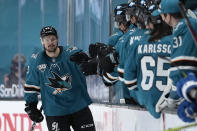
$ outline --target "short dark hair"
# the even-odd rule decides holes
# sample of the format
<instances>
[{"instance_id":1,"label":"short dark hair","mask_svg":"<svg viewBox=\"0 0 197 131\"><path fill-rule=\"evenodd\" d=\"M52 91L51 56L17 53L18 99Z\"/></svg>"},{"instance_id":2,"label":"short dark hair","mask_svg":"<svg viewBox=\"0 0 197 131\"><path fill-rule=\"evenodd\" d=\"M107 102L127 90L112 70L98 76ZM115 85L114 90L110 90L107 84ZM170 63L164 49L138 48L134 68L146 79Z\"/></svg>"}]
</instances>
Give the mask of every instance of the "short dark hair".
<instances>
[{"instance_id":1,"label":"short dark hair","mask_svg":"<svg viewBox=\"0 0 197 131\"><path fill-rule=\"evenodd\" d=\"M176 19L182 19L183 17L181 13L179 12L177 13L171 13L170 15L174 17Z\"/></svg>"},{"instance_id":2,"label":"short dark hair","mask_svg":"<svg viewBox=\"0 0 197 131\"><path fill-rule=\"evenodd\" d=\"M162 22L158 24L154 24L154 28L151 32L151 36L148 41L151 42L158 40L164 37L165 36L171 35L172 33L172 27L167 24L162 20Z\"/></svg>"}]
</instances>

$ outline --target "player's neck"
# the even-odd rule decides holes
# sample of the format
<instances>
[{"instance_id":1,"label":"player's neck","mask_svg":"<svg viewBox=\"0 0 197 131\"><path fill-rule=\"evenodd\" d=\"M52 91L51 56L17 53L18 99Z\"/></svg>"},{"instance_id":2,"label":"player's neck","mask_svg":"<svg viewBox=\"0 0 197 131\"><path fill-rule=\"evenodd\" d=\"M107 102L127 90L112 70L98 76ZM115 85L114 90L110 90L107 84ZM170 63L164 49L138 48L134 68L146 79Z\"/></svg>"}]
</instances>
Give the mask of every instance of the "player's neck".
<instances>
[{"instance_id":1,"label":"player's neck","mask_svg":"<svg viewBox=\"0 0 197 131\"><path fill-rule=\"evenodd\" d=\"M56 50L54 51L56 52L50 52L46 51L46 53L49 57L54 58L58 56L60 52L60 48L58 46Z\"/></svg>"},{"instance_id":2,"label":"player's neck","mask_svg":"<svg viewBox=\"0 0 197 131\"><path fill-rule=\"evenodd\" d=\"M173 18L172 22L171 20L171 25L174 29L178 23L179 23L180 19L177 19Z\"/></svg>"}]
</instances>

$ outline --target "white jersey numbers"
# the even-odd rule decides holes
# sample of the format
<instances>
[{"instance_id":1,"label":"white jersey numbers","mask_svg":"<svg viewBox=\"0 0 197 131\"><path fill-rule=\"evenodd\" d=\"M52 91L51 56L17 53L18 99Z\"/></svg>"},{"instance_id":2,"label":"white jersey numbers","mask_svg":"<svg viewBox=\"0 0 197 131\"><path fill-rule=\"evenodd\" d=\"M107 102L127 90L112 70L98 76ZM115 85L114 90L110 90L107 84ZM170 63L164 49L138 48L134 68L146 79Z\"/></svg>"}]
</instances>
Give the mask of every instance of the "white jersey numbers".
<instances>
[{"instance_id":1,"label":"white jersey numbers","mask_svg":"<svg viewBox=\"0 0 197 131\"><path fill-rule=\"evenodd\" d=\"M158 57L156 61L152 56L144 56L141 60L142 77L141 86L143 90L150 90L152 86L153 88L154 80L156 84L156 88L158 88L158 90L163 91L167 84L167 83L168 82L163 82L163 80L165 79L166 81L167 81L168 73L168 69L165 69L164 66L165 64L169 64L170 63L166 60L162 58ZM154 77L158 77L165 78L159 80L155 80L155 79Z\"/></svg>"},{"instance_id":2,"label":"white jersey numbers","mask_svg":"<svg viewBox=\"0 0 197 131\"><path fill-rule=\"evenodd\" d=\"M174 37L173 40L174 40L173 44L173 48L177 48L181 46L182 44L182 37L180 36L178 37Z\"/></svg>"}]
</instances>

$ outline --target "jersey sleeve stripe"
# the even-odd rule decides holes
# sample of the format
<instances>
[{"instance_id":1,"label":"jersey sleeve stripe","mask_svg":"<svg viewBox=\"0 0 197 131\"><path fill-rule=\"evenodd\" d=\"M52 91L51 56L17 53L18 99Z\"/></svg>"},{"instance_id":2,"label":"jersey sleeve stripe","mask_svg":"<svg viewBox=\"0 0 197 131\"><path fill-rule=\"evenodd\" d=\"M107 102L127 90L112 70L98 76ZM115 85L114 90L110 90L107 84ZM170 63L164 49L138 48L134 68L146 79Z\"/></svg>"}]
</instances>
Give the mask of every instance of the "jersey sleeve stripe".
<instances>
[{"instance_id":1,"label":"jersey sleeve stripe","mask_svg":"<svg viewBox=\"0 0 197 131\"><path fill-rule=\"evenodd\" d=\"M182 70L197 70L197 67L189 66L178 66L176 67L171 67L169 70L169 72L173 71Z\"/></svg>"},{"instance_id":2,"label":"jersey sleeve stripe","mask_svg":"<svg viewBox=\"0 0 197 131\"><path fill-rule=\"evenodd\" d=\"M133 90L133 89L137 88L137 79L133 79L135 80L127 81L129 80L124 80L125 85L127 86L129 90Z\"/></svg>"},{"instance_id":3,"label":"jersey sleeve stripe","mask_svg":"<svg viewBox=\"0 0 197 131\"><path fill-rule=\"evenodd\" d=\"M182 60L186 60L195 61L197 62L197 57L185 56L178 56L180 57L176 57L170 60L173 62Z\"/></svg>"},{"instance_id":4,"label":"jersey sleeve stripe","mask_svg":"<svg viewBox=\"0 0 197 131\"><path fill-rule=\"evenodd\" d=\"M40 94L40 92L34 91L24 91L24 93L35 93Z\"/></svg>"},{"instance_id":5,"label":"jersey sleeve stripe","mask_svg":"<svg viewBox=\"0 0 197 131\"><path fill-rule=\"evenodd\" d=\"M124 78L119 76L119 80L123 82L124 82Z\"/></svg>"},{"instance_id":6,"label":"jersey sleeve stripe","mask_svg":"<svg viewBox=\"0 0 197 131\"><path fill-rule=\"evenodd\" d=\"M131 80L126 80L124 79L125 84L132 84L137 82L137 79Z\"/></svg>"},{"instance_id":7,"label":"jersey sleeve stripe","mask_svg":"<svg viewBox=\"0 0 197 131\"><path fill-rule=\"evenodd\" d=\"M24 87L24 90L27 91L31 91L40 92L40 89L37 89L33 87Z\"/></svg>"},{"instance_id":8,"label":"jersey sleeve stripe","mask_svg":"<svg viewBox=\"0 0 197 131\"><path fill-rule=\"evenodd\" d=\"M118 69L119 78L121 81L125 81L120 79L123 79L124 77L124 69L118 68L117 71Z\"/></svg>"},{"instance_id":9,"label":"jersey sleeve stripe","mask_svg":"<svg viewBox=\"0 0 197 131\"><path fill-rule=\"evenodd\" d=\"M111 81L118 80L118 77L115 77L108 73L104 73L104 76L110 80Z\"/></svg>"},{"instance_id":10,"label":"jersey sleeve stripe","mask_svg":"<svg viewBox=\"0 0 197 131\"><path fill-rule=\"evenodd\" d=\"M103 78L105 82L110 83L112 84L116 82L118 80L111 81L113 80L110 80L103 75Z\"/></svg>"},{"instance_id":11,"label":"jersey sleeve stripe","mask_svg":"<svg viewBox=\"0 0 197 131\"><path fill-rule=\"evenodd\" d=\"M171 60L171 67L184 66L190 66L197 67L197 57L185 56L178 56L180 57L176 57L172 59Z\"/></svg>"},{"instance_id":12,"label":"jersey sleeve stripe","mask_svg":"<svg viewBox=\"0 0 197 131\"><path fill-rule=\"evenodd\" d=\"M40 89L40 87L38 86L26 84L23 86L28 87L34 87L32 88Z\"/></svg>"},{"instance_id":13,"label":"jersey sleeve stripe","mask_svg":"<svg viewBox=\"0 0 197 131\"><path fill-rule=\"evenodd\" d=\"M125 74L124 73L124 69L118 67L117 69L119 73Z\"/></svg>"},{"instance_id":14,"label":"jersey sleeve stripe","mask_svg":"<svg viewBox=\"0 0 197 131\"><path fill-rule=\"evenodd\" d=\"M171 67L182 66L192 66L197 67L197 61L189 60L185 60L181 59L183 60L172 61L171 63Z\"/></svg>"},{"instance_id":15,"label":"jersey sleeve stripe","mask_svg":"<svg viewBox=\"0 0 197 131\"><path fill-rule=\"evenodd\" d=\"M124 80L125 85L130 89L128 90L131 90L137 87L137 79L133 79L135 80L127 81L129 80Z\"/></svg>"},{"instance_id":16,"label":"jersey sleeve stripe","mask_svg":"<svg viewBox=\"0 0 197 131\"><path fill-rule=\"evenodd\" d=\"M133 89L137 88L137 85L130 87L128 87L129 90L133 90Z\"/></svg>"},{"instance_id":17,"label":"jersey sleeve stripe","mask_svg":"<svg viewBox=\"0 0 197 131\"><path fill-rule=\"evenodd\" d=\"M36 92L40 92L40 87L38 86L25 84L24 86L24 90L27 92L32 91Z\"/></svg>"}]
</instances>

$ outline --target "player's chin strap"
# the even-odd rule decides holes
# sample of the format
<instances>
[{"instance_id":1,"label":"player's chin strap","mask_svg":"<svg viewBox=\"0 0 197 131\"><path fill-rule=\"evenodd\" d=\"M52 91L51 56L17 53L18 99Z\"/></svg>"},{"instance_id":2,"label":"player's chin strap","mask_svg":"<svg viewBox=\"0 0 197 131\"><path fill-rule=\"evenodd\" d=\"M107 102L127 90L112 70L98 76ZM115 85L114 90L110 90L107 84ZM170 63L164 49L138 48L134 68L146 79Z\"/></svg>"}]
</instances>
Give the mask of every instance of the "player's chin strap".
<instances>
[{"instance_id":1,"label":"player's chin strap","mask_svg":"<svg viewBox=\"0 0 197 131\"><path fill-rule=\"evenodd\" d=\"M197 47L197 36L189 20L187 15L186 14L187 10L182 2L180 1L179 3L179 7L182 15L186 22L187 26L189 29L193 39Z\"/></svg>"},{"instance_id":2,"label":"player's chin strap","mask_svg":"<svg viewBox=\"0 0 197 131\"><path fill-rule=\"evenodd\" d=\"M31 127L30 131L34 131L35 125L36 127L36 122L34 121ZM43 108L43 106L40 107L40 112L42 112Z\"/></svg>"}]
</instances>

